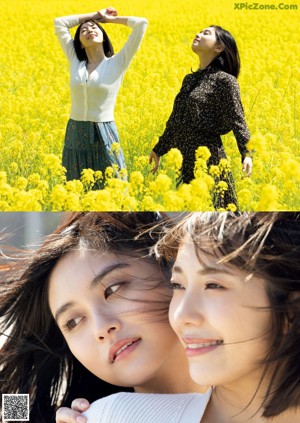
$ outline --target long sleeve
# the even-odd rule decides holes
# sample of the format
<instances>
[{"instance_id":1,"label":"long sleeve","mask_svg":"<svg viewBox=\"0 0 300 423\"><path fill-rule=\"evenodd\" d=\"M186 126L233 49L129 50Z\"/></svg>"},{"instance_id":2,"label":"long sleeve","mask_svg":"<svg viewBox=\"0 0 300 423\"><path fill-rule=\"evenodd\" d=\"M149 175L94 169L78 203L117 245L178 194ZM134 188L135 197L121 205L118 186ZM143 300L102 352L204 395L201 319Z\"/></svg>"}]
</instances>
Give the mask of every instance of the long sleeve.
<instances>
[{"instance_id":1,"label":"long sleeve","mask_svg":"<svg viewBox=\"0 0 300 423\"><path fill-rule=\"evenodd\" d=\"M130 64L136 52L139 48L147 28L148 22L146 18L134 17L129 17L127 24L132 30L131 34L121 50L116 54L114 58L116 62L120 62L120 64L125 71Z\"/></svg>"},{"instance_id":2,"label":"long sleeve","mask_svg":"<svg viewBox=\"0 0 300 423\"><path fill-rule=\"evenodd\" d=\"M69 29L75 26L79 25L79 20L77 15L69 15L71 16L60 17L55 19L54 22L55 29L55 33L62 48L70 63L75 56L76 56L75 52L74 43L73 39L70 33Z\"/></svg>"},{"instance_id":3,"label":"long sleeve","mask_svg":"<svg viewBox=\"0 0 300 423\"><path fill-rule=\"evenodd\" d=\"M157 143L154 147L153 150L158 156L162 156L168 152L172 148L178 148L177 139L176 135L178 122L182 124L184 120L185 110L185 103L181 101L182 93L184 89L186 82L189 78L187 75L183 80L181 88L174 101L173 109L170 116L168 120L163 134L159 137L159 141Z\"/></svg>"},{"instance_id":4,"label":"long sleeve","mask_svg":"<svg viewBox=\"0 0 300 423\"><path fill-rule=\"evenodd\" d=\"M117 95L120 88L126 71L135 53L139 47L147 26L148 22L145 18L129 17L127 21L127 25L132 28L132 32L120 52L111 57L105 57L94 71L88 76L85 60L81 61L77 59L73 39L70 33L70 28L79 24L79 18L77 14L63 17L56 18L54 22L55 26L55 32L63 50L68 59L70 66L71 110L70 118L77 121L108 122L114 120L114 111Z\"/></svg>"},{"instance_id":5,"label":"long sleeve","mask_svg":"<svg viewBox=\"0 0 300 423\"><path fill-rule=\"evenodd\" d=\"M164 133L160 136L159 140L155 146L154 145L153 150L158 156L162 156L168 152L171 148L175 148L177 147L176 143L176 139L173 135L172 117L173 113L173 111L166 124L166 127Z\"/></svg>"},{"instance_id":6,"label":"long sleeve","mask_svg":"<svg viewBox=\"0 0 300 423\"><path fill-rule=\"evenodd\" d=\"M223 82L221 89L220 98L223 103L224 117L228 125L229 124L230 128L233 132L236 139L240 154L243 160L248 153L249 155L249 150L246 148L250 138L250 134L245 120L244 112L240 97L240 91L238 83L235 77L229 75Z\"/></svg>"},{"instance_id":7,"label":"long sleeve","mask_svg":"<svg viewBox=\"0 0 300 423\"><path fill-rule=\"evenodd\" d=\"M198 423L202 417L211 395L211 390L204 394L151 394L121 393L115 394L101 399L93 403L90 407L84 414L88 419L88 423L151 423L155 422L164 423Z\"/></svg>"}]
</instances>

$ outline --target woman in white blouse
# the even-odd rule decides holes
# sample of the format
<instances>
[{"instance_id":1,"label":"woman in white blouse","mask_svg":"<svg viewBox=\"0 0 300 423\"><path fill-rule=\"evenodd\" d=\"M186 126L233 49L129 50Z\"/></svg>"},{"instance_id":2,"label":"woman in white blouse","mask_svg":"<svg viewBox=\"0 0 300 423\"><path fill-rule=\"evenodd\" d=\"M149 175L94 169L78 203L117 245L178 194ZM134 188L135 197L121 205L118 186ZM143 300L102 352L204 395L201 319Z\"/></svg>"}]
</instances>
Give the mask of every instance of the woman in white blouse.
<instances>
[{"instance_id":1,"label":"woman in white blouse","mask_svg":"<svg viewBox=\"0 0 300 423\"><path fill-rule=\"evenodd\" d=\"M124 156L119 144L118 132L114 120L114 109L118 92L121 86L124 75L141 43L148 23L145 18L119 16L114 8L110 7L100 11L84 14L61 17L55 19L55 32L70 65L71 111L66 131L63 153L63 164L67 170L67 180L80 179L82 170L88 168L102 172L103 177L108 166L113 166L115 170L115 177L121 177L119 171L125 168ZM105 31L97 22L122 24L132 28L131 34L124 46L118 53L114 55L113 47ZM74 39L71 35L69 29L78 25ZM103 184L98 183L97 188L101 188Z\"/></svg>"}]
</instances>

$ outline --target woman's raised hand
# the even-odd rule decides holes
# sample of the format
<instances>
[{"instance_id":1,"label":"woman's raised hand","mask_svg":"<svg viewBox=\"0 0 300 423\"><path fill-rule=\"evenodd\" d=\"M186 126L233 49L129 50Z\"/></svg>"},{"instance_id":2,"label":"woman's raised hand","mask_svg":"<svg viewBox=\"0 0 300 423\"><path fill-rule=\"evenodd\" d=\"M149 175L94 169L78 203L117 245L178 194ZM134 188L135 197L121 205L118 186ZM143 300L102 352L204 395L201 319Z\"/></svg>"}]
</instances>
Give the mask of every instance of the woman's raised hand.
<instances>
[{"instance_id":1,"label":"woman's raised hand","mask_svg":"<svg viewBox=\"0 0 300 423\"><path fill-rule=\"evenodd\" d=\"M116 9L112 7L107 7L109 8L102 9L98 11L97 12L98 16L99 14L99 18L100 22L107 22L112 18L118 16L118 13Z\"/></svg>"},{"instance_id":2,"label":"woman's raised hand","mask_svg":"<svg viewBox=\"0 0 300 423\"><path fill-rule=\"evenodd\" d=\"M86 423L87 421L86 417L84 417L81 413L85 411L89 408L90 404L87 400L82 398L78 398L73 401L71 405L71 408L63 407L59 408L56 413L56 423Z\"/></svg>"},{"instance_id":3,"label":"woman's raised hand","mask_svg":"<svg viewBox=\"0 0 300 423\"><path fill-rule=\"evenodd\" d=\"M243 164L242 171L246 173L246 176L250 176L252 172L252 166L253 166L252 162L252 158L250 157L245 157L244 161L243 159Z\"/></svg>"},{"instance_id":4,"label":"woman's raised hand","mask_svg":"<svg viewBox=\"0 0 300 423\"><path fill-rule=\"evenodd\" d=\"M151 169L151 171L154 175L158 169L160 164L160 157L153 151L152 150L149 156L149 163L150 165L153 161L155 166Z\"/></svg>"}]
</instances>

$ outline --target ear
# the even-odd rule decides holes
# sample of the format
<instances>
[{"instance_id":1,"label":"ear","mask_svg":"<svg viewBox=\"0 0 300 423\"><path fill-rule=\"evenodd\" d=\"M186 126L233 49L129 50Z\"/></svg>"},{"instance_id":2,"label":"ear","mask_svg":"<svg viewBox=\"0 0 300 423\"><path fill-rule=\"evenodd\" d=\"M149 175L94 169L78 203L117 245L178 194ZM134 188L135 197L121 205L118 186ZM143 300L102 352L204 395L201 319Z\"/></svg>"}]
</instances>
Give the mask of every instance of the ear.
<instances>
[{"instance_id":1,"label":"ear","mask_svg":"<svg viewBox=\"0 0 300 423\"><path fill-rule=\"evenodd\" d=\"M284 335L288 334L291 328L299 315L297 311L298 309L299 311L299 304L300 296L299 292L292 292L289 296L289 301L294 304L291 311L288 312L287 315L284 327Z\"/></svg>"},{"instance_id":2,"label":"ear","mask_svg":"<svg viewBox=\"0 0 300 423\"><path fill-rule=\"evenodd\" d=\"M223 52L225 50L225 46L222 44L217 44L215 48L215 52L219 54Z\"/></svg>"}]
</instances>

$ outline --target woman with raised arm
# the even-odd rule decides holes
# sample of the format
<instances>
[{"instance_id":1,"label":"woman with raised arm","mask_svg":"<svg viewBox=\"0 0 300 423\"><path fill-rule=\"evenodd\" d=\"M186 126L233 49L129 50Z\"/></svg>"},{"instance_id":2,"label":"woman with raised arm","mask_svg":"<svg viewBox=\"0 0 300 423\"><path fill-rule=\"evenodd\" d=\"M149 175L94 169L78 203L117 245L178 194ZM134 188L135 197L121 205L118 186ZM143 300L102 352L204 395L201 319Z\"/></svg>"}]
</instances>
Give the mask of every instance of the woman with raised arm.
<instances>
[{"instance_id":1,"label":"woman with raised arm","mask_svg":"<svg viewBox=\"0 0 300 423\"><path fill-rule=\"evenodd\" d=\"M218 165L221 159L226 158L221 136L232 130L236 138L242 161L242 168L246 175L250 176L252 168L251 152L247 147L250 136L245 120L237 79L240 69L240 60L236 43L232 35L226 30L218 26L212 25L199 32L195 37L192 44L192 51L199 57L199 67L197 71L187 75L184 79L180 92L176 97L173 108L164 132L150 154L149 163L155 163L152 173L156 172L160 164L160 158L172 148L176 148L181 151L183 158L181 173L178 183L188 183L194 178L195 152L199 146L207 146L211 154L207 163L209 168L213 165ZM215 176L216 185L221 181L226 183L226 190L220 194L217 187L213 193L212 201L215 209L225 209L231 203L238 209L238 202L232 173L228 171Z\"/></svg>"},{"instance_id":2,"label":"woman with raised arm","mask_svg":"<svg viewBox=\"0 0 300 423\"><path fill-rule=\"evenodd\" d=\"M67 125L63 153L63 165L67 170L67 180L80 179L82 170L88 168L101 171L104 178L105 170L109 165L115 167L115 176L120 176L119 171L125 168L124 156L120 146L118 134L114 119L114 111L117 95L122 83L124 75L140 45L146 29L148 22L145 18L119 16L114 8L110 7L99 11L91 13L61 17L55 19L55 32L70 65L71 109L70 118ZM127 41L121 50L116 55L106 32L98 22L120 24L131 27L132 31ZM79 24L73 40L69 29Z\"/></svg>"}]
</instances>

